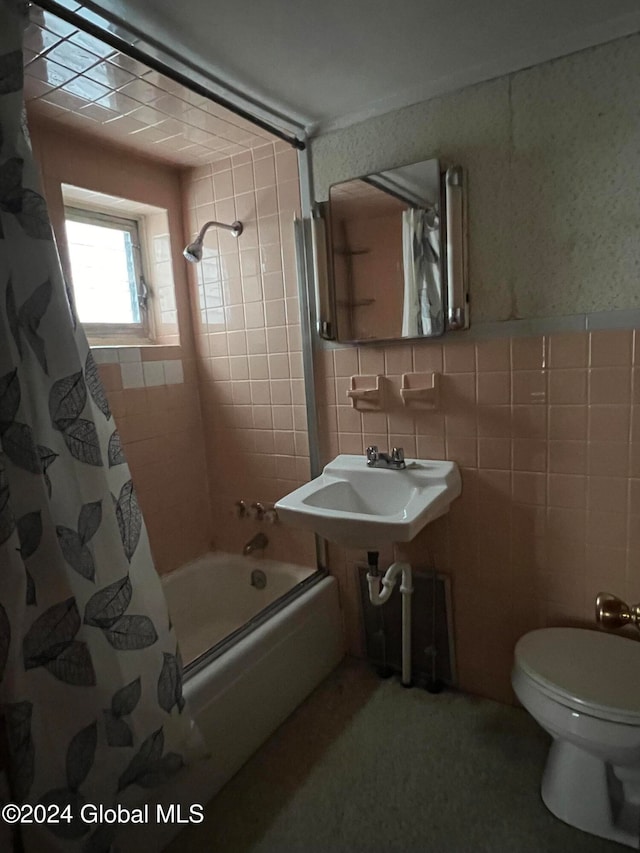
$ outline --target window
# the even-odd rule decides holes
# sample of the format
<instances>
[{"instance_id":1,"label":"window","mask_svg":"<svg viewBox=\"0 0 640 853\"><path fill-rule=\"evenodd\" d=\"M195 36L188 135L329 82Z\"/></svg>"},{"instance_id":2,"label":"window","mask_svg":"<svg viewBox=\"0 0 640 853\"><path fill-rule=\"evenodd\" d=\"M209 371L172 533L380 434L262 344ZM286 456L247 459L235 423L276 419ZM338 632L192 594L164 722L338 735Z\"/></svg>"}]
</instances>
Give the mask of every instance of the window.
<instances>
[{"instance_id":1,"label":"window","mask_svg":"<svg viewBox=\"0 0 640 853\"><path fill-rule=\"evenodd\" d=\"M173 253L168 210L139 200L103 193L92 188L60 183L64 204L64 218L54 226L65 231L61 244L66 248L63 257L74 294L78 317L92 346L180 345L180 341L173 268Z\"/></svg>"},{"instance_id":2,"label":"window","mask_svg":"<svg viewBox=\"0 0 640 853\"><path fill-rule=\"evenodd\" d=\"M73 288L78 318L90 337L129 337L148 340L147 293L141 266L141 243L137 220L74 207L65 207L65 222Z\"/></svg>"}]
</instances>

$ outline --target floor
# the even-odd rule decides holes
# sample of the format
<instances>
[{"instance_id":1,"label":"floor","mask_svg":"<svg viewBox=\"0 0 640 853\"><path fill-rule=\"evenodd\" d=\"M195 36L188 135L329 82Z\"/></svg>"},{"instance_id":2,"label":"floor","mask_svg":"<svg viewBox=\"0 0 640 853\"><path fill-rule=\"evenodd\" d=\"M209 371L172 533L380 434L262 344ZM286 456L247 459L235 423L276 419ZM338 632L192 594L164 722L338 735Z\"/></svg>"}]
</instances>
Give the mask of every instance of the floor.
<instances>
[{"instance_id":1,"label":"floor","mask_svg":"<svg viewBox=\"0 0 640 853\"><path fill-rule=\"evenodd\" d=\"M207 807L205 823L187 828L167 849L171 853L364 853L432 853L606 853L628 849L576 830L555 819L540 802L539 785L548 745L547 736L523 710L453 692L431 695L420 689L404 690L396 680L380 681L364 663L346 660L295 712Z\"/></svg>"}]
</instances>

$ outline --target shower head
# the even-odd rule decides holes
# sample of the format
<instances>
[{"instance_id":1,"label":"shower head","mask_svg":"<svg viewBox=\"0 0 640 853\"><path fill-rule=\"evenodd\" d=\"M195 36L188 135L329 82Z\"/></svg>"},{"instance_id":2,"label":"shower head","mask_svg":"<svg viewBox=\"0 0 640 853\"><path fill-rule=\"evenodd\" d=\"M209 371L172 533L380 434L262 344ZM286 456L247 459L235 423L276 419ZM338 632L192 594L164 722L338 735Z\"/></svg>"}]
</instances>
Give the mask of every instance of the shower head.
<instances>
[{"instance_id":1,"label":"shower head","mask_svg":"<svg viewBox=\"0 0 640 853\"><path fill-rule=\"evenodd\" d=\"M185 247L183 254L187 261L193 263L197 263L202 260L203 252L203 242L206 231L213 226L231 231L232 235L237 238L242 234L243 226L241 222L236 221L229 225L214 221L209 221L203 226L195 240Z\"/></svg>"},{"instance_id":2,"label":"shower head","mask_svg":"<svg viewBox=\"0 0 640 853\"><path fill-rule=\"evenodd\" d=\"M202 260L203 250L203 243L200 238L186 246L183 252L185 259L191 263L197 263Z\"/></svg>"}]
</instances>

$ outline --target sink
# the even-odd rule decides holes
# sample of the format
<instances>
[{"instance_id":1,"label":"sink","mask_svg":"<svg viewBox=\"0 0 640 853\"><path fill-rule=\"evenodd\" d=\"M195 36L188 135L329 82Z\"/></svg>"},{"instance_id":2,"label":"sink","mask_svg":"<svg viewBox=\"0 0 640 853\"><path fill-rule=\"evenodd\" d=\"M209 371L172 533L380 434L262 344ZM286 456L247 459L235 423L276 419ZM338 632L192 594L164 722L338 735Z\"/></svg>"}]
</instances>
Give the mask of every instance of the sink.
<instances>
[{"instance_id":1,"label":"sink","mask_svg":"<svg viewBox=\"0 0 640 853\"><path fill-rule=\"evenodd\" d=\"M320 476L282 498L275 505L281 520L292 526L311 530L320 536L348 547L374 551L389 543L410 541L426 525L447 512L451 503L461 493L461 481L458 466L454 462L421 459L407 460L405 469L369 468L364 456L342 454L326 466Z\"/></svg>"}]
</instances>

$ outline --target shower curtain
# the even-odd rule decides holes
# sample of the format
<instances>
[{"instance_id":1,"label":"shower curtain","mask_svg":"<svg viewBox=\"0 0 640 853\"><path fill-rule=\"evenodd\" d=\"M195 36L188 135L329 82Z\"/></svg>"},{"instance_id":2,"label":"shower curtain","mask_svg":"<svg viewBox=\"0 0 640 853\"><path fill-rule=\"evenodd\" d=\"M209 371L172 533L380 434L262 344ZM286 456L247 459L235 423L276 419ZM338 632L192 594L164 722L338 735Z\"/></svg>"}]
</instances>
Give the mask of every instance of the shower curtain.
<instances>
[{"instance_id":1,"label":"shower curtain","mask_svg":"<svg viewBox=\"0 0 640 853\"><path fill-rule=\"evenodd\" d=\"M22 843L27 851L78 850L94 853L111 849L114 826L85 824L78 815L83 804L135 806L154 798L154 792L201 753L201 741L182 700L182 664L157 573L154 569L142 515L117 432L86 337L74 317L69 289L65 285L26 132L22 92L22 33L26 20L26 3L0 0L0 699L13 802L42 805L60 822L22 828Z\"/></svg>"},{"instance_id":2,"label":"shower curtain","mask_svg":"<svg viewBox=\"0 0 640 853\"><path fill-rule=\"evenodd\" d=\"M403 245L404 293L403 305L402 336L411 337L441 335L444 331L444 315L442 301L442 283L439 252L439 222L437 214L433 209L411 208L404 211L402 221Z\"/></svg>"}]
</instances>

